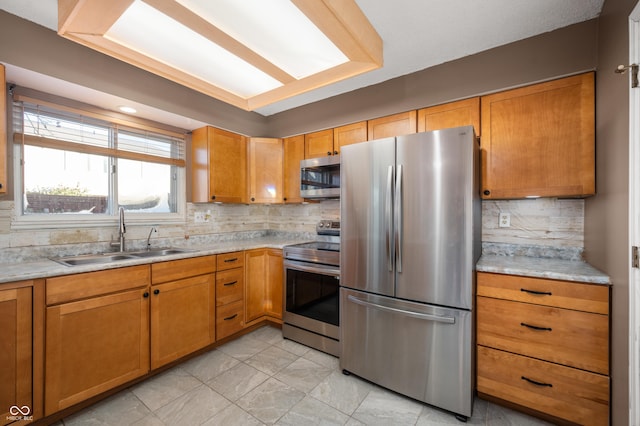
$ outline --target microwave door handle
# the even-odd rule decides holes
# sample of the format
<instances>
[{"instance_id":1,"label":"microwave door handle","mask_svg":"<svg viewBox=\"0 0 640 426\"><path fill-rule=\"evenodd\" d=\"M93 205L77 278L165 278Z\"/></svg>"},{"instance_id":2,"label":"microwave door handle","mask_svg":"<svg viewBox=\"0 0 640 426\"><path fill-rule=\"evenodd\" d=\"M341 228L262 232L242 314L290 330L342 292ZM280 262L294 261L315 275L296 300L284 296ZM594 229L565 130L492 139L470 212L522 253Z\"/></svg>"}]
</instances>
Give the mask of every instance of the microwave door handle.
<instances>
[{"instance_id":1,"label":"microwave door handle","mask_svg":"<svg viewBox=\"0 0 640 426\"><path fill-rule=\"evenodd\" d=\"M393 170L394 166L390 165L388 168L387 179L385 205L385 215L384 220L385 232L386 250L388 272L393 270L393 260L391 254L391 246L392 242L391 238L392 212L392 197L393 175Z\"/></svg>"},{"instance_id":2,"label":"microwave door handle","mask_svg":"<svg viewBox=\"0 0 640 426\"><path fill-rule=\"evenodd\" d=\"M402 273L402 256L403 234L403 214L402 210L403 204L402 188L403 180L403 166L398 164L397 169L394 196L394 214L395 218L394 222L395 226L394 232L394 239L396 258L396 268L398 273Z\"/></svg>"}]
</instances>

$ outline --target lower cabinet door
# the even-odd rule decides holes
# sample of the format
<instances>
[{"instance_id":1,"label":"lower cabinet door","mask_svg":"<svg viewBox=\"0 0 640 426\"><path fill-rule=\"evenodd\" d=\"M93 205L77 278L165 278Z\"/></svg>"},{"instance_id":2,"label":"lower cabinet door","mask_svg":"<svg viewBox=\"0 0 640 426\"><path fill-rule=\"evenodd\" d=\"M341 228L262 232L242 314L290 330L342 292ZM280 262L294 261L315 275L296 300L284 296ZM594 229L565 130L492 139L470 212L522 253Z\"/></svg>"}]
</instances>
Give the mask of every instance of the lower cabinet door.
<instances>
[{"instance_id":1,"label":"lower cabinet door","mask_svg":"<svg viewBox=\"0 0 640 426\"><path fill-rule=\"evenodd\" d=\"M214 274L208 274L151 286L151 368L155 369L215 342L215 291Z\"/></svg>"},{"instance_id":2,"label":"lower cabinet door","mask_svg":"<svg viewBox=\"0 0 640 426\"><path fill-rule=\"evenodd\" d=\"M0 425L11 423L16 415L31 415L33 411L32 388L32 287L24 287L5 290L0 291Z\"/></svg>"},{"instance_id":3,"label":"lower cabinet door","mask_svg":"<svg viewBox=\"0 0 640 426\"><path fill-rule=\"evenodd\" d=\"M149 369L149 306L148 289L143 288L49 307L46 312L45 403L45 415L48 415L148 373Z\"/></svg>"},{"instance_id":4,"label":"lower cabinet door","mask_svg":"<svg viewBox=\"0 0 640 426\"><path fill-rule=\"evenodd\" d=\"M581 425L606 425L609 421L609 378L606 376L485 347L478 345L477 374L477 389L479 393L492 396Z\"/></svg>"}]
</instances>

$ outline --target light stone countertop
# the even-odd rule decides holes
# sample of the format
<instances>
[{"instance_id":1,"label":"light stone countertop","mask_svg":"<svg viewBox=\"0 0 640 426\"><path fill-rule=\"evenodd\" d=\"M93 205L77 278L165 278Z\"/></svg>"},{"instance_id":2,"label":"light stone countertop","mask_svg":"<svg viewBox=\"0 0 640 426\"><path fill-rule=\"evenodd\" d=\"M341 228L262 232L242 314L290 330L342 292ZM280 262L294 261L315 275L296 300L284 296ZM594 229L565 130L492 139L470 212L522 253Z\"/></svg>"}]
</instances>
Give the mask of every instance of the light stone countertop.
<instances>
[{"instance_id":1,"label":"light stone countertop","mask_svg":"<svg viewBox=\"0 0 640 426\"><path fill-rule=\"evenodd\" d=\"M285 238L272 236L264 236L259 238L235 240L199 245L195 244L181 245L179 248L193 251L157 257L128 259L104 264L99 264L71 266L66 266L49 259L25 262L7 263L0 264L0 283L45 278L49 277L118 268L164 261L174 260L260 248L270 248L281 249L287 245L310 241L306 239Z\"/></svg>"},{"instance_id":2,"label":"light stone countertop","mask_svg":"<svg viewBox=\"0 0 640 426\"><path fill-rule=\"evenodd\" d=\"M610 277L582 260L567 260L555 258L532 257L528 256L489 255L483 254L476 265L476 271L515 275L531 277L553 279L586 283L610 285Z\"/></svg>"}]
</instances>

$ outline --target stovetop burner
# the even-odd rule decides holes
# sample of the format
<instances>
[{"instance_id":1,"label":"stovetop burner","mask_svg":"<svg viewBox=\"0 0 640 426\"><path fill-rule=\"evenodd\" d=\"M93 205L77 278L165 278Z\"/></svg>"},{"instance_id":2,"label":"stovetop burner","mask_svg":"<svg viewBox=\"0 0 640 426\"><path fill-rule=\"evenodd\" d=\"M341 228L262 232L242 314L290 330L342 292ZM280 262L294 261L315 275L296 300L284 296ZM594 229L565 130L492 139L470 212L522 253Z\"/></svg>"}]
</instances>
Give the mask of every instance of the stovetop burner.
<instances>
[{"instance_id":1,"label":"stovetop burner","mask_svg":"<svg viewBox=\"0 0 640 426\"><path fill-rule=\"evenodd\" d=\"M318 231L319 237L323 240L290 245L284 247L283 252L284 258L287 259L313 263L319 263L328 265L339 266L340 254L340 249L339 238L336 234L336 230L339 234L340 223L336 221L328 221L324 220L319 223L316 228ZM326 234L327 228L331 230L329 235Z\"/></svg>"}]
</instances>

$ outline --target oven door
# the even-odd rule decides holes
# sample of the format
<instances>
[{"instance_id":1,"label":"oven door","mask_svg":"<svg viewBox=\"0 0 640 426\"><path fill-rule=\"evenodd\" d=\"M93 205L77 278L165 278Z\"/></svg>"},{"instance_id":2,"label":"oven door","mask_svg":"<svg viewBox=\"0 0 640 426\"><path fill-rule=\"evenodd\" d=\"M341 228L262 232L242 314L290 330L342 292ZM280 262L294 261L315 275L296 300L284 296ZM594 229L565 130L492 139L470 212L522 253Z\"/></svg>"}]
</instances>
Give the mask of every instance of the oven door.
<instances>
[{"instance_id":1,"label":"oven door","mask_svg":"<svg viewBox=\"0 0 640 426\"><path fill-rule=\"evenodd\" d=\"M339 267L285 259L284 263L285 273L285 297L284 322L309 331L338 340L339 336L339 282L340 274Z\"/></svg>"}]
</instances>

